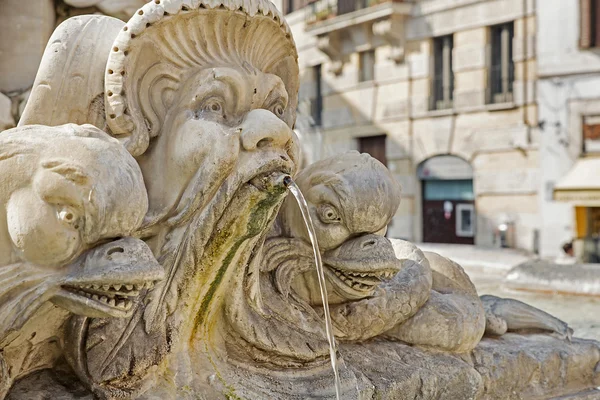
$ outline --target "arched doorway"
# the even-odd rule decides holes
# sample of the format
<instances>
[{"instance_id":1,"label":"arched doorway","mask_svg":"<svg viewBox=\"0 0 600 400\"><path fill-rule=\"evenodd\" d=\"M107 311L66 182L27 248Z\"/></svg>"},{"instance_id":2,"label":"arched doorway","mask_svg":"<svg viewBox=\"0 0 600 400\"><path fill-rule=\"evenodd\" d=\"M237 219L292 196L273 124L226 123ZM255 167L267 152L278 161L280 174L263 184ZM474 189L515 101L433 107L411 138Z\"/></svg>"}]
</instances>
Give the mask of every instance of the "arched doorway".
<instances>
[{"instance_id":1,"label":"arched doorway","mask_svg":"<svg viewBox=\"0 0 600 400\"><path fill-rule=\"evenodd\" d=\"M422 212L423 242L469 244L474 244L475 230L475 206L473 186L473 175L472 168L469 163L458 157L449 155L433 156L422 162L417 169L417 173L422 185Z\"/></svg>"}]
</instances>

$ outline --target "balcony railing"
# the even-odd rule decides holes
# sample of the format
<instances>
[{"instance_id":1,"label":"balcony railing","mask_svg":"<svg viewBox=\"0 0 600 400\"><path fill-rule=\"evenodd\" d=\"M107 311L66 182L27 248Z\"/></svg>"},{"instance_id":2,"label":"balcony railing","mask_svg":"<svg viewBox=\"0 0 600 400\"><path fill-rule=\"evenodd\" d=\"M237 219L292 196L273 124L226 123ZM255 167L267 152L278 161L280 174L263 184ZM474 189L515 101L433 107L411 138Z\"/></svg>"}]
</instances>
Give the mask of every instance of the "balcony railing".
<instances>
[{"instance_id":1,"label":"balcony railing","mask_svg":"<svg viewBox=\"0 0 600 400\"><path fill-rule=\"evenodd\" d=\"M401 0L316 0L308 4L306 16L306 23L310 24L322 21L363 9L384 3L392 2L401 3L405 1Z\"/></svg>"}]
</instances>

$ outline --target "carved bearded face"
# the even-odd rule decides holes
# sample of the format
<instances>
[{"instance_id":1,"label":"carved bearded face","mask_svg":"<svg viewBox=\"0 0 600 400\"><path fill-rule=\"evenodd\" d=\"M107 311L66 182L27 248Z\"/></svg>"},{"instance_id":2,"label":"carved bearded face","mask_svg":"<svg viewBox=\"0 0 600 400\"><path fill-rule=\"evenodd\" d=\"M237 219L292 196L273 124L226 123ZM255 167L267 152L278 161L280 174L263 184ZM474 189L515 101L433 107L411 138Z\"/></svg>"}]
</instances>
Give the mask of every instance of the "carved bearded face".
<instances>
[{"instance_id":1,"label":"carved bearded face","mask_svg":"<svg viewBox=\"0 0 600 400\"><path fill-rule=\"evenodd\" d=\"M184 82L177 96L178 101L167 113L161 134L146 154L140 157L140 164L144 173L150 201L150 218L157 220L180 215L188 211L194 201L204 205L214 196L214 192L226 178L235 186L248 181L257 176L272 171L291 173L295 166L298 150L291 127L292 121L286 121L284 116L288 103L288 95L280 78L274 75L260 72L248 66L239 68L224 67L203 69Z\"/></svg>"}]
</instances>

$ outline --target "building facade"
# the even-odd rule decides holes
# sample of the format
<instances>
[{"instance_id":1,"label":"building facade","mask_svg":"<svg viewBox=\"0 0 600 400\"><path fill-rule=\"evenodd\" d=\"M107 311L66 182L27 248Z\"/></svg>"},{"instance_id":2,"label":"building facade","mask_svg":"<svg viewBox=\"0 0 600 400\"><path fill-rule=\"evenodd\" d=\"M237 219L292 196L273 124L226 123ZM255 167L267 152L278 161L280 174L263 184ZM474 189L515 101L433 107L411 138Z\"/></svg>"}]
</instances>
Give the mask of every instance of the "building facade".
<instances>
[{"instance_id":1,"label":"building facade","mask_svg":"<svg viewBox=\"0 0 600 400\"><path fill-rule=\"evenodd\" d=\"M541 216L540 225L542 253L552 253L571 237L577 239L576 253L585 254L584 261L598 262L598 235L600 231L600 28L600 0L537 0L538 26L538 100L540 132L540 210Z\"/></svg>"},{"instance_id":2,"label":"building facade","mask_svg":"<svg viewBox=\"0 0 600 400\"><path fill-rule=\"evenodd\" d=\"M402 203L389 229L389 235L416 241L471 243L484 246L502 245L533 250L539 247L540 197L540 142L536 86L537 69L536 50L536 5L534 0L433 0L411 1L363 0L318 0L309 4L294 0L281 5L291 26L298 47L301 71L301 112L312 114L313 126L302 134L319 158L352 149L368 152L386 164L403 186Z\"/></svg>"}]
</instances>

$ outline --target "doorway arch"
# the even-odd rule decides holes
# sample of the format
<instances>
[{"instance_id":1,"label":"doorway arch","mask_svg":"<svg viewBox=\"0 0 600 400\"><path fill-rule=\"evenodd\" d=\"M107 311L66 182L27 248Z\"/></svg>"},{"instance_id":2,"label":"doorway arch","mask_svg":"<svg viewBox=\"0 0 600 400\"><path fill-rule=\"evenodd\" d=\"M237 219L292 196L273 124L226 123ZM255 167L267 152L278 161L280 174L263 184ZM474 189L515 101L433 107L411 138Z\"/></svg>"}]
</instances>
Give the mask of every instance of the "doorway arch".
<instances>
[{"instance_id":1,"label":"doorway arch","mask_svg":"<svg viewBox=\"0 0 600 400\"><path fill-rule=\"evenodd\" d=\"M475 244L475 199L473 187L473 170L471 165L465 160L459 157L451 155L439 155L426 159L417 166L417 176L421 183L422 213L422 242L468 244Z\"/></svg>"}]
</instances>

